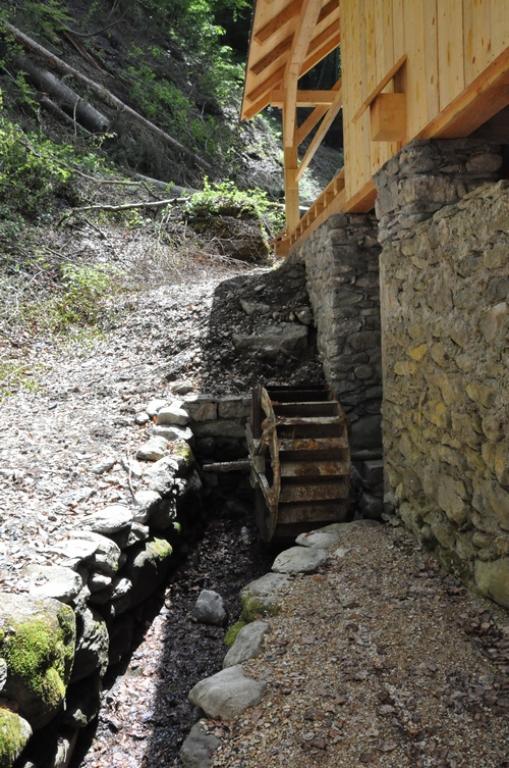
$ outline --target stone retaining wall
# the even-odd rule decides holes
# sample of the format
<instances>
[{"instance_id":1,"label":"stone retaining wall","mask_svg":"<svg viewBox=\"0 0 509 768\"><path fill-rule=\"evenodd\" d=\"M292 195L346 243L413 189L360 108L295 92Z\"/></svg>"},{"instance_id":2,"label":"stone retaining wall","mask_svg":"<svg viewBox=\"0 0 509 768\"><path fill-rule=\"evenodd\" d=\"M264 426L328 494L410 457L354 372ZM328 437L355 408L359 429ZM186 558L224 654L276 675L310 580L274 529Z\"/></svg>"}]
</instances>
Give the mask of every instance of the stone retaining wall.
<instances>
[{"instance_id":1,"label":"stone retaining wall","mask_svg":"<svg viewBox=\"0 0 509 768\"><path fill-rule=\"evenodd\" d=\"M147 441L141 445L131 466L133 499L130 505L116 504L100 508L73 534L54 541L49 554L53 565L32 564L19 573L18 593L0 593L0 767L10 768L22 752L20 768L38 765L53 768L66 767L80 731L97 716L101 699L101 682L110 667L115 666L131 653L136 627L143 619L143 606L164 582L177 561L176 553L200 519L207 493L234 508L237 495L251 493L247 475L200 472L206 461L224 461L246 457L245 425L250 406L250 396L241 395L222 398L205 395L188 395L184 401L153 400L134 417L137 424L147 426Z\"/></svg>"},{"instance_id":2,"label":"stone retaining wall","mask_svg":"<svg viewBox=\"0 0 509 768\"><path fill-rule=\"evenodd\" d=\"M478 185L495 174L503 163L498 147L465 141L414 143L387 164L377 178L383 247L381 258L382 312L384 370L384 444L387 479L401 517L428 545L435 548L449 567L455 566L485 594L509 608L509 183L503 182Z\"/></svg>"},{"instance_id":3,"label":"stone retaining wall","mask_svg":"<svg viewBox=\"0 0 509 768\"><path fill-rule=\"evenodd\" d=\"M311 302L317 334L317 344L326 380L340 401L347 415L352 456L357 469L357 485L365 489L360 501L362 511L369 516L380 516L382 503L381 374L381 355L378 257L380 249L377 239L377 224L374 216L366 214L338 215L332 216L297 248L296 256L305 262L307 287Z\"/></svg>"}]
</instances>

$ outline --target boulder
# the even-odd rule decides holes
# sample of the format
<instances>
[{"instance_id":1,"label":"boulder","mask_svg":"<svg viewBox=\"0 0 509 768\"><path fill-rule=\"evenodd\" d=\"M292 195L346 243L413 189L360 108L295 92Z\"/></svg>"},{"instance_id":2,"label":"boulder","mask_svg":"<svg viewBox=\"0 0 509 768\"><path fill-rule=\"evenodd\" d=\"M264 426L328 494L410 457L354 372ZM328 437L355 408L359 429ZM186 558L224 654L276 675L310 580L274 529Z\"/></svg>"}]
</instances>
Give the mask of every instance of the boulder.
<instances>
[{"instance_id":1,"label":"boulder","mask_svg":"<svg viewBox=\"0 0 509 768\"><path fill-rule=\"evenodd\" d=\"M145 490L138 490L135 495L134 499L137 509L135 518L138 523L146 523L150 516L152 510L157 507L161 500L161 495L155 491L143 489Z\"/></svg>"},{"instance_id":2,"label":"boulder","mask_svg":"<svg viewBox=\"0 0 509 768\"><path fill-rule=\"evenodd\" d=\"M208 717L215 719L229 720L236 717L249 707L254 706L260 702L266 689L266 683L255 680L246 676L241 666L237 665L223 670L197 683L190 691L189 698L193 704L203 710Z\"/></svg>"},{"instance_id":3,"label":"boulder","mask_svg":"<svg viewBox=\"0 0 509 768\"><path fill-rule=\"evenodd\" d=\"M102 509L93 514L88 520L92 532L106 535L118 533L130 527L133 520L133 513L129 508L120 504L113 504Z\"/></svg>"},{"instance_id":4,"label":"boulder","mask_svg":"<svg viewBox=\"0 0 509 768\"><path fill-rule=\"evenodd\" d=\"M242 613L242 617L247 621L251 621L261 615L273 615L277 614L285 594L290 582L289 578L286 574L272 573L268 573L246 585L241 591Z\"/></svg>"},{"instance_id":5,"label":"boulder","mask_svg":"<svg viewBox=\"0 0 509 768\"><path fill-rule=\"evenodd\" d=\"M76 535L58 542L51 550L61 555L63 559L62 563L72 568L84 568L90 570L96 570L111 576L118 571L121 554L121 550L115 542L105 536L89 531L82 531Z\"/></svg>"},{"instance_id":6,"label":"boulder","mask_svg":"<svg viewBox=\"0 0 509 768\"><path fill-rule=\"evenodd\" d=\"M154 491L161 495L165 495L169 493L173 487L175 482L175 478L178 470L178 462L170 456L169 455L152 464L143 475L144 480L148 483L149 490Z\"/></svg>"},{"instance_id":7,"label":"boulder","mask_svg":"<svg viewBox=\"0 0 509 768\"><path fill-rule=\"evenodd\" d=\"M218 738L206 730L203 724L199 720L192 728L185 740L180 751L180 757L183 768L209 768L213 754L217 749L220 743Z\"/></svg>"},{"instance_id":8,"label":"boulder","mask_svg":"<svg viewBox=\"0 0 509 768\"><path fill-rule=\"evenodd\" d=\"M341 535L339 531L323 531L319 529L301 534L297 537L296 542L299 546L308 547L314 547L328 550L336 548L341 539Z\"/></svg>"},{"instance_id":9,"label":"boulder","mask_svg":"<svg viewBox=\"0 0 509 768\"><path fill-rule=\"evenodd\" d=\"M108 664L109 638L108 630L105 622L100 615L89 608L84 608L77 613L77 644L71 680L76 682L96 672L101 676L105 674Z\"/></svg>"},{"instance_id":10,"label":"boulder","mask_svg":"<svg viewBox=\"0 0 509 768\"><path fill-rule=\"evenodd\" d=\"M150 418L154 418L158 413L160 409L165 407L168 403L168 401L163 399L158 398L154 398L148 402L144 409Z\"/></svg>"},{"instance_id":11,"label":"boulder","mask_svg":"<svg viewBox=\"0 0 509 768\"><path fill-rule=\"evenodd\" d=\"M66 699L66 707L63 719L63 723L73 728L85 728L97 715L99 711L101 700L101 693L102 687L100 677L96 675L87 678L76 684L69 687Z\"/></svg>"},{"instance_id":12,"label":"boulder","mask_svg":"<svg viewBox=\"0 0 509 768\"><path fill-rule=\"evenodd\" d=\"M15 762L24 749L32 735L32 730L30 724L16 713L1 707L0 708L0 768L10 768Z\"/></svg>"},{"instance_id":13,"label":"boulder","mask_svg":"<svg viewBox=\"0 0 509 768\"><path fill-rule=\"evenodd\" d=\"M308 327L291 323L283 323L279 325L267 326L250 335L233 334L233 342L238 351L250 354L257 353L267 359L277 359L281 354L298 355L306 350L308 341Z\"/></svg>"},{"instance_id":14,"label":"boulder","mask_svg":"<svg viewBox=\"0 0 509 768\"><path fill-rule=\"evenodd\" d=\"M172 403L171 405L163 407L157 414L157 425L174 425L184 427L188 425L190 420L190 417L187 411L181 407L180 403Z\"/></svg>"},{"instance_id":15,"label":"boulder","mask_svg":"<svg viewBox=\"0 0 509 768\"><path fill-rule=\"evenodd\" d=\"M289 549L285 550L278 555L273 563L272 570L277 573L289 574L300 573L311 573L315 571L328 560L329 556L327 550L315 547L303 547L297 546Z\"/></svg>"},{"instance_id":16,"label":"boulder","mask_svg":"<svg viewBox=\"0 0 509 768\"><path fill-rule=\"evenodd\" d=\"M160 437L170 442L181 441L191 441L193 437L193 431L187 426L170 425L166 424L162 425L158 424L152 428L152 436Z\"/></svg>"},{"instance_id":17,"label":"boulder","mask_svg":"<svg viewBox=\"0 0 509 768\"><path fill-rule=\"evenodd\" d=\"M238 665L258 655L262 649L264 636L269 630L269 624L264 621L255 621L248 624L241 629L237 635L235 641L227 653L223 663L223 668Z\"/></svg>"},{"instance_id":18,"label":"boulder","mask_svg":"<svg viewBox=\"0 0 509 768\"><path fill-rule=\"evenodd\" d=\"M68 567L56 565L51 566L34 564L26 567L21 574L21 582L34 597L47 597L56 599L67 604L72 603L79 593L83 585L83 580L80 574Z\"/></svg>"},{"instance_id":19,"label":"boulder","mask_svg":"<svg viewBox=\"0 0 509 768\"><path fill-rule=\"evenodd\" d=\"M491 598L497 603L505 608L509 608L509 558L505 557L492 561L485 562L478 559L475 564L475 581L478 588L482 594Z\"/></svg>"},{"instance_id":20,"label":"boulder","mask_svg":"<svg viewBox=\"0 0 509 768\"><path fill-rule=\"evenodd\" d=\"M216 592L211 590L203 589L200 593L193 609L192 615L195 620L200 623L213 625L222 626L226 620L227 616L222 597Z\"/></svg>"},{"instance_id":21,"label":"boulder","mask_svg":"<svg viewBox=\"0 0 509 768\"><path fill-rule=\"evenodd\" d=\"M139 448L136 454L136 458L142 461L155 462L162 458L166 455L167 451L168 442L166 438L160 435L157 435L152 437Z\"/></svg>"},{"instance_id":22,"label":"boulder","mask_svg":"<svg viewBox=\"0 0 509 768\"><path fill-rule=\"evenodd\" d=\"M133 547L129 550L128 559L123 572L123 578L117 582L113 599L116 616L128 610L135 607L146 600L162 582L167 575L172 554L172 548L169 542L164 539L154 538L144 543Z\"/></svg>"},{"instance_id":23,"label":"boulder","mask_svg":"<svg viewBox=\"0 0 509 768\"><path fill-rule=\"evenodd\" d=\"M74 656L76 633L76 623L74 611L69 606L50 598L35 598L7 593L0 593L0 655L7 663L7 678L1 695L4 700L15 703L17 711L35 729L42 727L53 718L62 705L70 677Z\"/></svg>"}]
</instances>

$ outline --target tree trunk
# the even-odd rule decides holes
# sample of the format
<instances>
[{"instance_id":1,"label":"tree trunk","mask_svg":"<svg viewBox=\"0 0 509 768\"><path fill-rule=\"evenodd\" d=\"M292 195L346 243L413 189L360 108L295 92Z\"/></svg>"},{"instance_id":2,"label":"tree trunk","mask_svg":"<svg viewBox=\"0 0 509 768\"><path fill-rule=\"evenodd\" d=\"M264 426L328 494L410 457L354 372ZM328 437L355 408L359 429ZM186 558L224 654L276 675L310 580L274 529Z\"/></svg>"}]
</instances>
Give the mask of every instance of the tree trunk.
<instances>
[{"instance_id":1,"label":"tree trunk","mask_svg":"<svg viewBox=\"0 0 509 768\"><path fill-rule=\"evenodd\" d=\"M73 120L74 116L80 124L94 132L105 132L110 126L110 122L107 117L81 98L77 93L64 83L59 80L55 75L47 70L41 69L25 58L18 58L16 62L19 68L26 72L31 80L39 90L52 97Z\"/></svg>"},{"instance_id":2,"label":"tree trunk","mask_svg":"<svg viewBox=\"0 0 509 768\"><path fill-rule=\"evenodd\" d=\"M187 148L163 130L145 118L119 99L109 90L69 65L8 22L3 25L23 47L43 58L48 66L73 77L99 96L109 106L126 114L134 121L159 138L175 150L192 158L196 165L208 172L212 171L211 165L198 155Z\"/></svg>"}]
</instances>

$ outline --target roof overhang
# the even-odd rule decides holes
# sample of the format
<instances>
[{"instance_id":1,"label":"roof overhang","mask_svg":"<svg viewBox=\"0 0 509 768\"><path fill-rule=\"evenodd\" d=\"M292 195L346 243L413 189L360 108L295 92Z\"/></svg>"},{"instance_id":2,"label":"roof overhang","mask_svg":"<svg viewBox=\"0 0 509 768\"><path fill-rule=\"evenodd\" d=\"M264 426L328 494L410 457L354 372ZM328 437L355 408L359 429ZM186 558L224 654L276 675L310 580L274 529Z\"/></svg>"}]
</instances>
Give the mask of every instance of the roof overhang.
<instances>
[{"instance_id":1,"label":"roof overhang","mask_svg":"<svg viewBox=\"0 0 509 768\"><path fill-rule=\"evenodd\" d=\"M305 0L257 0L254 15L246 73L244 95L241 116L242 120L252 118L271 103L274 95L283 91L285 73L292 49L292 42L302 23ZM309 71L340 45L340 0L322 0L321 8L299 71L299 77Z\"/></svg>"}]
</instances>

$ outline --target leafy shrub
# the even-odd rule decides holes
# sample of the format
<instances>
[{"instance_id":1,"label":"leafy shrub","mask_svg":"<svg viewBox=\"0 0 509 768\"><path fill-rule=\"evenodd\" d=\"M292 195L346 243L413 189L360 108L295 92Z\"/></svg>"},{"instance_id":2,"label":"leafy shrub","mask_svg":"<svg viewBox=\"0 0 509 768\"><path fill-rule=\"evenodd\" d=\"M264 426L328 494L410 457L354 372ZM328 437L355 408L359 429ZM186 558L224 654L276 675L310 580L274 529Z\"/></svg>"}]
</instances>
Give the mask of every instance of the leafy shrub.
<instances>
[{"instance_id":1,"label":"leafy shrub","mask_svg":"<svg viewBox=\"0 0 509 768\"><path fill-rule=\"evenodd\" d=\"M100 318L102 311L102 302L111 289L113 277L111 269L100 265L78 265L67 263L61 267L63 289L62 293L51 300L50 312L52 331L65 331L69 326L78 325L95 325Z\"/></svg>"},{"instance_id":2,"label":"leafy shrub","mask_svg":"<svg viewBox=\"0 0 509 768\"><path fill-rule=\"evenodd\" d=\"M6 201L12 211L32 216L45 211L53 202L54 195L65 186L71 176L70 170L64 167L59 160L61 153L58 146L46 139L32 137L36 147L32 145L29 139L19 127L0 116L0 199Z\"/></svg>"},{"instance_id":3,"label":"leafy shrub","mask_svg":"<svg viewBox=\"0 0 509 768\"><path fill-rule=\"evenodd\" d=\"M211 183L205 177L203 190L194 194L186 204L185 213L191 218L206 215L232 215L241 218L258 218L266 222L270 230L277 231L282 228L284 221L284 214L281 205L270 201L266 193L261 189L239 190L232 181L227 181L216 183Z\"/></svg>"}]
</instances>

